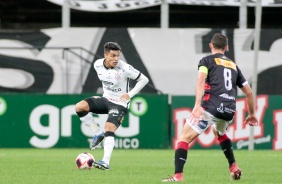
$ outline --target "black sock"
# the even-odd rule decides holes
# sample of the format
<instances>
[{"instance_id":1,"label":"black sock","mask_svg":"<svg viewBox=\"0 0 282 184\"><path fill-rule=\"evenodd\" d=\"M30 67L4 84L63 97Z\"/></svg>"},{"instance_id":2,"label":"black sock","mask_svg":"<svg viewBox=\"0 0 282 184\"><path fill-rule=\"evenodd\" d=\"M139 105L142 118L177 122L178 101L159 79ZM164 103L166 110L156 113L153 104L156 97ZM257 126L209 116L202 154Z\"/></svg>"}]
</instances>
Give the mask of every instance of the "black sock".
<instances>
[{"instance_id":1,"label":"black sock","mask_svg":"<svg viewBox=\"0 0 282 184\"><path fill-rule=\"evenodd\" d=\"M229 138L220 143L221 148L223 152L229 163L229 168L235 161L233 150L232 143L230 139Z\"/></svg>"},{"instance_id":2,"label":"black sock","mask_svg":"<svg viewBox=\"0 0 282 184\"><path fill-rule=\"evenodd\" d=\"M180 148L178 148L175 152L175 158L174 162L175 166L175 173L183 173L183 169L186 162L188 151L184 149Z\"/></svg>"},{"instance_id":3,"label":"black sock","mask_svg":"<svg viewBox=\"0 0 282 184\"><path fill-rule=\"evenodd\" d=\"M76 112L77 114L80 118L85 116L89 113L86 111L82 111L80 112Z\"/></svg>"}]
</instances>

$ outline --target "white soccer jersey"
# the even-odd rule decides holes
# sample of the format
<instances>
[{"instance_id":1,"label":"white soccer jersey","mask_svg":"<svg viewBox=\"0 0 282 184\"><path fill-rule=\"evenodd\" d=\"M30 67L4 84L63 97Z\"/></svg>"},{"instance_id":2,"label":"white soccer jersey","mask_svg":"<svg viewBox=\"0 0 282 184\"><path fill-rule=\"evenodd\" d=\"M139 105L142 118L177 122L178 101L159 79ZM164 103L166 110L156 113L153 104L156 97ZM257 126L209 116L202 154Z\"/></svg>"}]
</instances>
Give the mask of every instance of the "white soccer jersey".
<instances>
[{"instance_id":1,"label":"white soccer jersey","mask_svg":"<svg viewBox=\"0 0 282 184\"><path fill-rule=\"evenodd\" d=\"M121 95L129 92L129 79L131 79L135 80L139 78L141 74L140 71L136 70L135 68L121 60L120 60L115 68L111 68L107 69L104 65L104 58L95 61L94 65L94 69L96 70L98 77L102 83L103 89L103 96L113 103L121 105L125 107L129 106L128 105L127 103L123 103L119 101Z\"/></svg>"}]
</instances>

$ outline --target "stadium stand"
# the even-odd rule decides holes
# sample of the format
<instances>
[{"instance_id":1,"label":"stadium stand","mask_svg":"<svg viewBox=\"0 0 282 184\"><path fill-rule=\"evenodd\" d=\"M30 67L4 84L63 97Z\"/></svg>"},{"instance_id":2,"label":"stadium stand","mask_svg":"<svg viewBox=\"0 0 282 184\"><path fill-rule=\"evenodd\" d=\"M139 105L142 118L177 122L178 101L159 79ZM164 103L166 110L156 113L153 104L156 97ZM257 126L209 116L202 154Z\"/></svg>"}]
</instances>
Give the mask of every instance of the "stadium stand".
<instances>
[{"instance_id":1,"label":"stadium stand","mask_svg":"<svg viewBox=\"0 0 282 184\"><path fill-rule=\"evenodd\" d=\"M9 0L9 1L0 1L0 29L19 29L24 30L50 28L61 26L61 7L45 0ZM224 26L226 28L238 28L239 14L239 7L232 7L228 6L224 7L212 6L202 6L180 5L170 5L170 15L169 26L172 28L216 28ZM71 10L71 26L74 27L160 27L160 6L159 6L121 12L104 13L92 12L86 12L75 10ZM281 19L282 21L282 7L263 7L262 28L282 28ZM255 20L255 7L248 7L248 28L254 28Z\"/></svg>"}]
</instances>

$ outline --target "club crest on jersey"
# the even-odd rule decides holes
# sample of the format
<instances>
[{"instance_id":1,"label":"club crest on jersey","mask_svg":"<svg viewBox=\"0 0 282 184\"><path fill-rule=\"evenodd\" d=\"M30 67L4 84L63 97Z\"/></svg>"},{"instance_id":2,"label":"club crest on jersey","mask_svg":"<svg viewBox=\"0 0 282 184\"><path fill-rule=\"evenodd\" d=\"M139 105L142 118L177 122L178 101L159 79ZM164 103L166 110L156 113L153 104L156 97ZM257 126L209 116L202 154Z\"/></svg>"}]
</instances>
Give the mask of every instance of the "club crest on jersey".
<instances>
[{"instance_id":1,"label":"club crest on jersey","mask_svg":"<svg viewBox=\"0 0 282 184\"><path fill-rule=\"evenodd\" d=\"M217 111L221 113L224 113L223 108L223 102L222 104L221 102L220 107L217 108Z\"/></svg>"},{"instance_id":2,"label":"club crest on jersey","mask_svg":"<svg viewBox=\"0 0 282 184\"><path fill-rule=\"evenodd\" d=\"M121 81L121 73L117 72L116 74L115 72L115 77L114 78L119 81L120 79Z\"/></svg>"}]
</instances>

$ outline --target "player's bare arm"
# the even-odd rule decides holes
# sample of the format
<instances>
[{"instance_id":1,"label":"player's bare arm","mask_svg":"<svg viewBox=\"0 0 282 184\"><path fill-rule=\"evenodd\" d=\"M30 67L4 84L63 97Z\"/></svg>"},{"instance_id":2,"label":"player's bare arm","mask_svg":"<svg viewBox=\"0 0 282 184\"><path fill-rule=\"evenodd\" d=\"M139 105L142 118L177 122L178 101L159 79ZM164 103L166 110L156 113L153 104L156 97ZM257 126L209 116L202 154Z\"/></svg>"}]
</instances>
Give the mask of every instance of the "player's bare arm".
<instances>
[{"instance_id":1,"label":"player's bare arm","mask_svg":"<svg viewBox=\"0 0 282 184\"><path fill-rule=\"evenodd\" d=\"M190 117L189 118L192 123L193 121L193 123L198 121L203 112L203 110L201 106L201 102L204 91L205 80L207 76L208 75L204 72L199 71L198 74L197 84L196 91L196 95L195 104L192 112Z\"/></svg>"},{"instance_id":2,"label":"player's bare arm","mask_svg":"<svg viewBox=\"0 0 282 184\"><path fill-rule=\"evenodd\" d=\"M122 94L120 97L120 101L124 103L128 102L130 99L130 97L128 93L124 93L126 94Z\"/></svg>"},{"instance_id":3,"label":"player's bare arm","mask_svg":"<svg viewBox=\"0 0 282 184\"><path fill-rule=\"evenodd\" d=\"M250 125L250 126L254 126L258 125L258 121L255 113L255 106L254 97L252 91L252 90L248 84L246 85L240 89L245 93L248 106L249 115L248 116L245 120L244 123L246 123Z\"/></svg>"}]
</instances>

